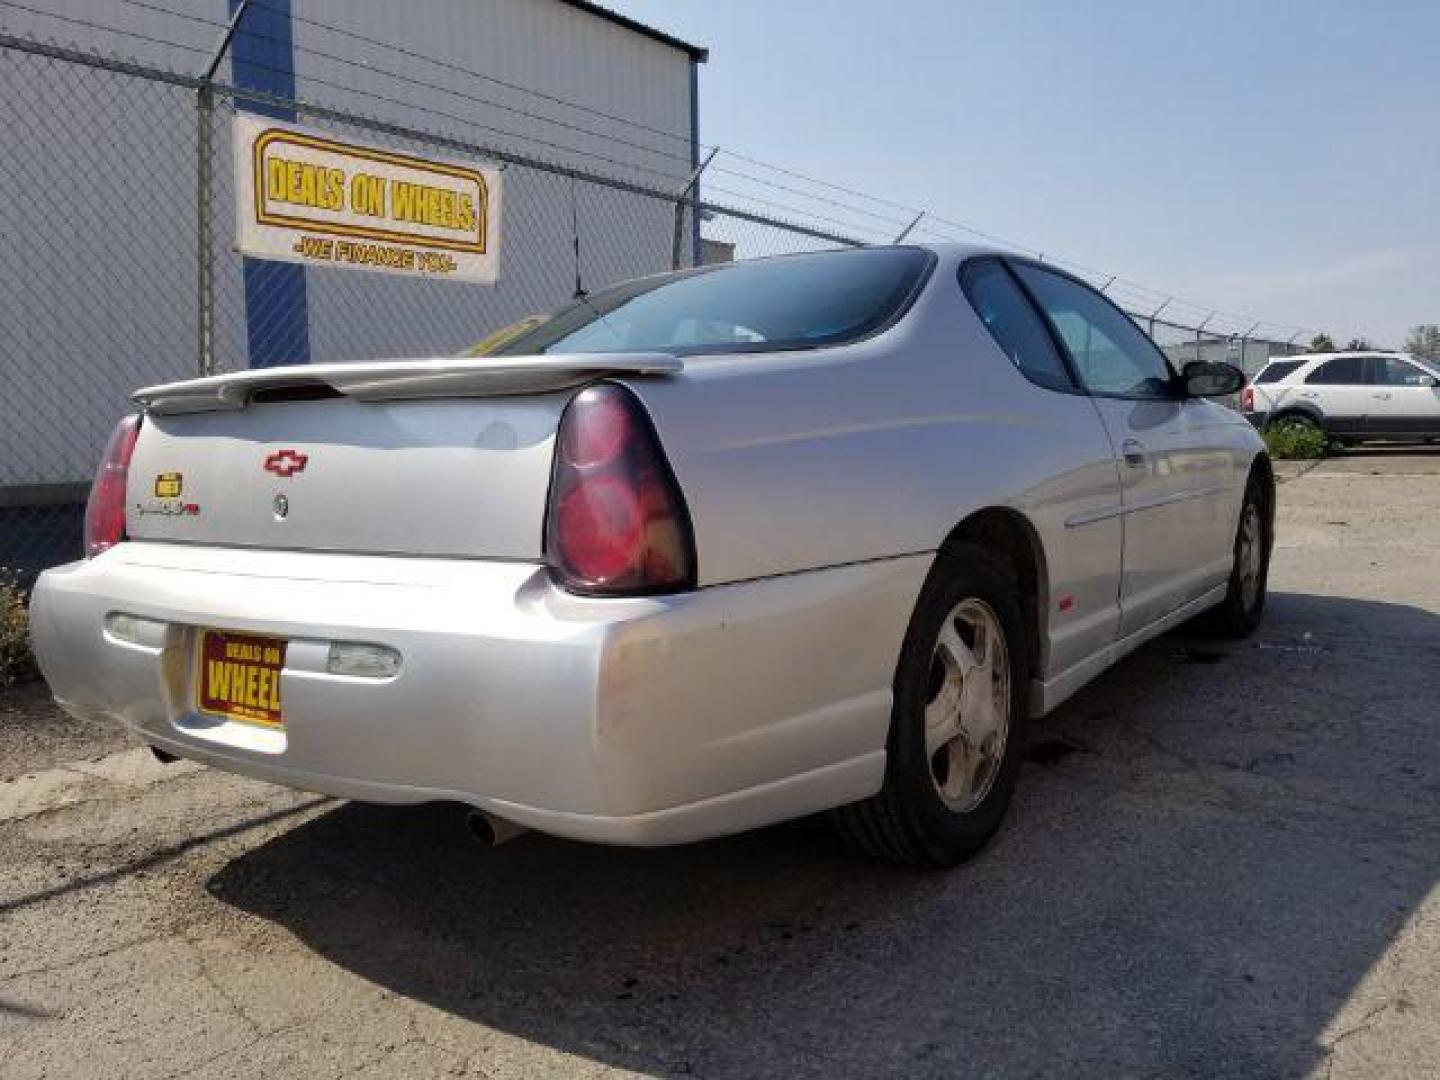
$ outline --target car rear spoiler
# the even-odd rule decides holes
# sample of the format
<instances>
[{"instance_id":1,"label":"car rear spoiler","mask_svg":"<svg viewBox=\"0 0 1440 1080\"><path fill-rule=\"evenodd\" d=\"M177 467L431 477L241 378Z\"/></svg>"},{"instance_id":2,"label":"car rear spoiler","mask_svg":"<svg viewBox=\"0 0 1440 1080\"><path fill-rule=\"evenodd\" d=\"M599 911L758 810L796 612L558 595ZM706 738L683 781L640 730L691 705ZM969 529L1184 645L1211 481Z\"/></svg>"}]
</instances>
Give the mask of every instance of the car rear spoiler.
<instances>
[{"instance_id":1,"label":"car rear spoiler","mask_svg":"<svg viewBox=\"0 0 1440 1080\"><path fill-rule=\"evenodd\" d=\"M243 409L258 395L273 400L298 400L341 395L363 401L463 397L481 397L539 393L580 385L607 374L673 375L684 369L681 359L666 353L592 353L588 354L477 358L456 357L292 366L250 370L146 387L136 391L131 398L152 413L171 414Z\"/></svg>"}]
</instances>

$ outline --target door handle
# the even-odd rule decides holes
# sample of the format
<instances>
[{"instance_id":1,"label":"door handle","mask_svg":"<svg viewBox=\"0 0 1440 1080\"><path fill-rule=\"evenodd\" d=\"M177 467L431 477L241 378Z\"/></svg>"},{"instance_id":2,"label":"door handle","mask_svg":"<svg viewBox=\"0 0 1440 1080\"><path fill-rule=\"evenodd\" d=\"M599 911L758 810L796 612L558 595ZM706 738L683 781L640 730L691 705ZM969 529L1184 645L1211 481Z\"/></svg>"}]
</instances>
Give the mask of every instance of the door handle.
<instances>
[{"instance_id":1,"label":"door handle","mask_svg":"<svg viewBox=\"0 0 1440 1080\"><path fill-rule=\"evenodd\" d=\"M1376 399L1387 400L1391 398L1391 392L1376 392L1371 395Z\"/></svg>"},{"instance_id":2,"label":"door handle","mask_svg":"<svg viewBox=\"0 0 1440 1080\"><path fill-rule=\"evenodd\" d=\"M1139 441L1132 439L1126 439L1122 445L1122 454L1128 466L1135 467L1143 467L1147 462L1148 454L1144 446Z\"/></svg>"},{"instance_id":3,"label":"door handle","mask_svg":"<svg viewBox=\"0 0 1440 1080\"><path fill-rule=\"evenodd\" d=\"M1297 396L1304 398L1313 399L1318 396L1316 392L1310 391L1304 391Z\"/></svg>"}]
</instances>

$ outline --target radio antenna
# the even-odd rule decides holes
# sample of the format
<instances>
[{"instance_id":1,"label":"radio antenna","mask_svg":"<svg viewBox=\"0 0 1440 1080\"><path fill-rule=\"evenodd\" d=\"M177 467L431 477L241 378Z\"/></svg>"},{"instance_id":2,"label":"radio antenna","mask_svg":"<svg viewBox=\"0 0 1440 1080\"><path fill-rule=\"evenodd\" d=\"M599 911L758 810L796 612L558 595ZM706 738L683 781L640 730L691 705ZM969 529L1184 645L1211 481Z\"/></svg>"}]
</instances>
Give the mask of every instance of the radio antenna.
<instances>
[{"instance_id":1,"label":"radio antenna","mask_svg":"<svg viewBox=\"0 0 1440 1080\"><path fill-rule=\"evenodd\" d=\"M578 199L576 178L572 176L570 180L572 221L572 234L574 261L575 287L574 299L582 299L586 297L587 293L582 283L580 236L578 226Z\"/></svg>"}]
</instances>

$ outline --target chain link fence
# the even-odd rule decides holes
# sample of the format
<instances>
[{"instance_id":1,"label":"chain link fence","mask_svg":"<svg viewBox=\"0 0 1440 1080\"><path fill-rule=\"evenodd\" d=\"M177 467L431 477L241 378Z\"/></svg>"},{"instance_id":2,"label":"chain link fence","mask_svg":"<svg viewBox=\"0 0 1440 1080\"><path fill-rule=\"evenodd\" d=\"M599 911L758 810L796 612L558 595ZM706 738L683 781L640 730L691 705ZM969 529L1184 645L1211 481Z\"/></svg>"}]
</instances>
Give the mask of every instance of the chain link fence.
<instances>
[{"instance_id":1,"label":"chain link fence","mask_svg":"<svg viewBox=\"0 0 1440 1080\"><path fill-rule=\"evenodd\" d=\"M655 179L654 170L604 175L497 146L455 119L420 128L0 33L0 384L0 564L29 577L40 569L78 556L87 484L108 432L138 386L269 363L453 354L515 320L554 308L575 295L638 276L713 262L847 246L866 242L827 220L795 220L695 197L685 177ZM499 164L504 174L503 271L496 286L487 286L247 260L236 252L231 123L244 110L320 127L342 141L376 143L418 156L480 159ZM1122 301L1174 359L1227 359L1251 370L1287 345L1150 320Z\"/></svg>"},{"instance_id":2,"label":"chain link fence","mask_svg":"<svg viewBox=\"0 0 1440 1080\"><path fill-rule=\"evenodd\" d=\"M0 48L0 329L0 564L27 573L78 554L84 498L104 441L135 386L194 374L196 235L194 225L196 132L193 91L169 81L90 64L71 63L15 43ZM156 216L151 209L162 198L191 212Z\"/></svg>"},{"instance_id":3,"label":"chain link fence","mask_svg":"<svg viewBox=\"0 0 1440 1080\"><path fill-rule=\"evenodd\" d=\"M1213 333L1204 329L1160 320L1150 321L1142 317L1137 319L1177 367L1192 361L1227 362L1240 368L1251 377L1273 356L1290 355L1306 351L1306 347L1294 340L1277 341L1247 336L1242 333Z\"/></svg>"}]
</instances>

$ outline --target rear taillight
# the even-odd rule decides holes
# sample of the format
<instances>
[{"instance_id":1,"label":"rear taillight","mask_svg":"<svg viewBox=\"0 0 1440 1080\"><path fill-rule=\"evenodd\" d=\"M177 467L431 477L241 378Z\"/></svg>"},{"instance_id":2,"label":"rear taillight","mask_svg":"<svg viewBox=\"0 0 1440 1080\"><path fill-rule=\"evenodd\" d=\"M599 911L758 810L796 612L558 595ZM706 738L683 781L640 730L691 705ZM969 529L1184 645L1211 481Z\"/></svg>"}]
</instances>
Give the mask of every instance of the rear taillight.
<instances>
[{"instance_id":1,"label":"rear taillight","mask_svg":"<svg viewBox=\"0 0 1440 1080\"><path fill-rule=\"evenodd\" d=\"M622 386L608 383L589 387L575 397L564 412L557 437L555 463L547 513L545 540L546 560L557 582L571 591L596 595L634 595L681 590L694 586L696 561L688 510L648 417L633 395Z\"/></svg>"},{"instance_id":2,"label":"rear taillight","mask_svg":"<svg viewBox=\"0 0 1440 1080\"><path fill-rule=\"evenodd\" d=\"M110 436L87 501L84 536L86 557L93 557L125 539L125 512L128 469L141 424L140 415L130 415L121 419Z\"/></svg>"},{"instance_id":3,"label":"rear taillight","mask_svg":"<svg viewBox=\"0 0 1440 1080\"><path fill-rule=\"evenodd\" d=\"M1247 384L1242 388L1241 395L1241 407L1243 411L1253 411L1254 405L1254 393L1253 386Z\"/></svg>"}]
</instances>

